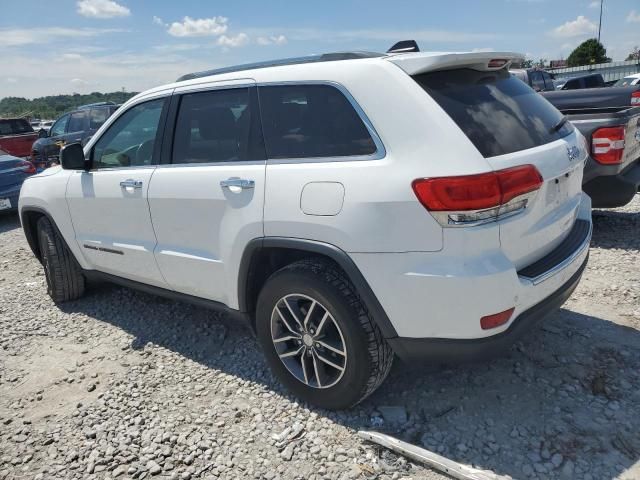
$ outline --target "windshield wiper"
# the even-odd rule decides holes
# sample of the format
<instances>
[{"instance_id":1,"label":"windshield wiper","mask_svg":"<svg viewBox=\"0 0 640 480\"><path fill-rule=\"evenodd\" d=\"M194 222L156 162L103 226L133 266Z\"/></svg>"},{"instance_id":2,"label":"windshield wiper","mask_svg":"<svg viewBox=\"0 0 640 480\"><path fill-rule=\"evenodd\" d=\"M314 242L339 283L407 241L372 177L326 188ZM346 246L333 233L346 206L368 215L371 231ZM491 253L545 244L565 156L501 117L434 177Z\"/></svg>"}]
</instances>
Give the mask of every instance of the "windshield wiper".
<instances>
[{"instance_id":1,"label":"windshield wiper","mask_svg":"<svg viewBox=\"0 0 640 480\"><path fill-rule=\"evenodd\" d=\"M565 125L568 120L566 116L562 116L564 117L555 125L550 129L550 132L553 133L557 132Z\"/></svg>"}]
</instances>

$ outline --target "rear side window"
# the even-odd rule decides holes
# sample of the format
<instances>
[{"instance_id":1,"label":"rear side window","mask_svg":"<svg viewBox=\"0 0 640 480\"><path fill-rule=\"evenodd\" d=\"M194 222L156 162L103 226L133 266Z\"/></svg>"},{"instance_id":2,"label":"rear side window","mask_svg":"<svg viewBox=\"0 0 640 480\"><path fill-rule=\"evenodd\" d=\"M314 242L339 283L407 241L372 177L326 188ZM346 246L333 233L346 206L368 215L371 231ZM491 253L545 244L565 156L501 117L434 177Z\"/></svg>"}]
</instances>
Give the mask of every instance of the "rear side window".
<instances>
[{"instance_id":1,"label":"rear side window","mask_svg":"<svg viewBox=\"0 0 640 480\"><path fill-rule=\"evenodd\" d=\"M364 156L376 153L376 146L366 126L350 102L337 88L327 85L289 85L285 86L260 86L260 102L267 155L271 159Z\"/></svg>"},{"instance_id":2,"label":"rear side window","mask_svg":"<svg viewBox=\"0 0 640 480\"><path fill-rule=\"evenodd\" d=\"M259 133L259 124L252 109L251 92L250 88L232 88L182 95L175 131L172 164L226 162L264 159L264 151Z\"/></svg>"},{"instance_id":3,"label":"rear side window","mask_svg":"<svg viewBox=\"0 0 640 480\"><path fill-rule=\"evenodd\" d=\"M67 131L70 133L83 131L85 127L84 121L86 117L86 112L83 111L79 112L72 113L70 117Z\"/></svg>"},{"instance_id":4,"label":"rear side window","mask_svg":"<svg viewBox=\"0 0 640 480\"><path fill-rule=\"evenodd\" d=\"M602 82L600 81L600 77L596 76L590 76L585 78L585 87L588 88L595 88L600 87L602 86Z\"/></svg>"},{"instance_id":5,"label":"rear side window","mask_svg":"<svg viewBox=\"0 0 640 480\"><path fill-rule=\"evenodd\" d=\"M422 74L413 77L418 83L443 109L454 121L485 158L510 153L531 148L552 142L567 135L574 130L568 121L558 130L554 129L563 119L562 114L540 95L523 83L510 75L506 70L484 72L467 69L459 69Z\"/></svg>"},{"instance_id":6,"label":"rear side window","mask_svg":"<svg viewBox=\"0 0 640 480\"><path fill-rule=\"evenodd\" d=\"M0 119L0 135L12 135L33 132L33 129L27 120L23 119L10 119L4 120Z\"/></svg>"},{"instance_id":7,"label":"rear side window","mask_svg":"<svg viewBox=\"0 0 640 480\"><path fill-rule=\"evenodd\" d=\"M106 121L109 116L110 111L106 108L100 108L96 109L90 109L90 124L89 129L98 129Z\"/></svg>"},{"instance_id":8,"label":"rear side window","mask_svg":"<svg viewBox=\"0 0 640 480\"><path fill-rule=\"evenodd\" d=\"M578 89L584 88L584 80L582 79L571 79L566 82L563 88L563 90L567 90Z\"/></svg>"}]
</instances>

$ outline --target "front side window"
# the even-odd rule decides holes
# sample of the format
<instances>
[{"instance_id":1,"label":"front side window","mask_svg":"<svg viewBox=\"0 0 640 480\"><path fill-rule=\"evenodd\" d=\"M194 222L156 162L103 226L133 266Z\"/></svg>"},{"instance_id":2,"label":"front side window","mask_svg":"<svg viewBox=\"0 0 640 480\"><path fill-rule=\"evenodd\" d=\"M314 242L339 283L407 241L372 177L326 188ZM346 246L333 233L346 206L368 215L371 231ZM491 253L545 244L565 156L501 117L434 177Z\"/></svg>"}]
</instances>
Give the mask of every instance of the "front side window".
<instances>
[{"instance_id":1,"label":"front side window","mask_svg":"<svg viewBox=\"0 0 640 480\"><path fill-rule=\"evenodd\" d=\"M76 112L71 114L67 130L70 133L83 131L85 123L84 123L86 116L86 112L82 111Z\"/></svg>"},{"instance_id":2,"label":"front side window","mask_svg":"<svg viewBox=\"0 0 640 480\"><path fill-rule=\"evenodd\" d=\"M233 88L187 94L182 96L176 123L172 161L173 164L196 163L227 162L257 159L252 150L252 114L250 106L250 88Z\"/></svg>"},{"instance_id":3,"label":"front side window","mask_svg":"<svg viewBox=\"0 0 640 480\"><path fill-rule=\"evenodd\" d=\"M157 133L163 107L166 99L158 99L136 105L128 110L116 120L94 145L92 159L94 168L108 168L152 165Z\"/></svg>"},{"instance_id":4,"label":"front side window","mask_svg":"<svg viewBox=\"0 0 640 480\"><path fill-rule=\"evenodd\" d=\"M354 108L341 91L331 85L289 85L285 86L260 86L260 101L267 154L269 159L367 156L376 152L376 146L366 126Z\"/></svg>"},{"instance_id":5,"label":"front side window","mask_svg":"<svg viewBox=\"0 0 640 480\"><path fill-rule=\"evenodd\" d=\"M50 137L55 137L59 136L64 135L66 131L66 127L69 120L70 115L65 115L57 120L54 124L50 130Z\"/></svg>"}]
</instances>

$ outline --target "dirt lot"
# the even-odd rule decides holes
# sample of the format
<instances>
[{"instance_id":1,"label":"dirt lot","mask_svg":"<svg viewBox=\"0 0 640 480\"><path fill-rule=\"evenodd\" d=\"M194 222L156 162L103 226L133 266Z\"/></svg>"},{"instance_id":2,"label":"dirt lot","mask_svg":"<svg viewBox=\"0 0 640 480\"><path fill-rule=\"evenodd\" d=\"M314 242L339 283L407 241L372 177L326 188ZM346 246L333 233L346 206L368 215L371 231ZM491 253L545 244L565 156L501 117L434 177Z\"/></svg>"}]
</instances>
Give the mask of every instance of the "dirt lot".
<instances>
[{"instance_id":1,"label":"dirt lot","mask_svg":"<svg viewBox=\"0 0 640 480\"><path fill-rule=\"evenodd\" d=\"M58 308L47 297L41 267L31 254L15 216L0 216L0 479L53 478L305 478L433 479L442 477L357 439L356 429L376 428L443 454L451 459L515 478L608 479L640 479L640 195L625 209L594 211L594 235L589 266L578 289L566 305L501 360L467 366L411 369L397 362L388 380L372 397L350 412L332 413L299 405L280 388L268 371L256 343L245 328L220 319L208 311L108 285L96 285L85 298Z\"/></svg>"}]
</instances>

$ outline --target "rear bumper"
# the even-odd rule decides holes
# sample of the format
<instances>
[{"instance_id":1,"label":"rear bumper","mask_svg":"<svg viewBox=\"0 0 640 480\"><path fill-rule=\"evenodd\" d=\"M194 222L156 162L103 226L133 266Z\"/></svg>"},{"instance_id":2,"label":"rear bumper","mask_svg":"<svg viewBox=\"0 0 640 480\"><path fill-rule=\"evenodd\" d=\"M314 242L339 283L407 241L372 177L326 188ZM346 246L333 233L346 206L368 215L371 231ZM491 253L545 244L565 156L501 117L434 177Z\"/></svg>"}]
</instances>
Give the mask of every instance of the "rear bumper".
<instances>
[{"instance_id":1,"label":"rear bumper","mask_svg":"<svg viewBox=\"0 0 640 480\"><path fill-rule=\"evenodd\" d=\"M522 338L547 315L563 305L576 288L587 264L588 257L569 280L565 283L551 295L522 313L510 324L509 328L501 333L488 337L476 339L413 338L399 337L387 340L398 357L407 363L426 362L456 363L485 358L490 358L505 352L514 343Z\"/></svg>"},{"instance_id":2,"label":"rear bumper","mask_svg":"<svg viewBox=\"0 0 640 480\"><path fill-rule=\"evenodd\" d=\"M9 199L11 203L11 209L4 209L0 210L0 212L9 211L15 211L18 207L18 203L21 186L13 186L8 188L0 187L0 199Z\"/></svg>"},{"instance_id":3,"label":"rear bumper","mask_svg":"<svg viewBox=\"0 0 640 480\"><path fill-rule=\"evenodd\" d=\"M640 159L627 166L621 172L619 166L606 166L598 164L590 158L585 168L585 179L583 183L583 189L592 199L593 207L602 208L610 208L623 206L630 202L638 191L640 184Z\"/></svg>"}]
</instances>

